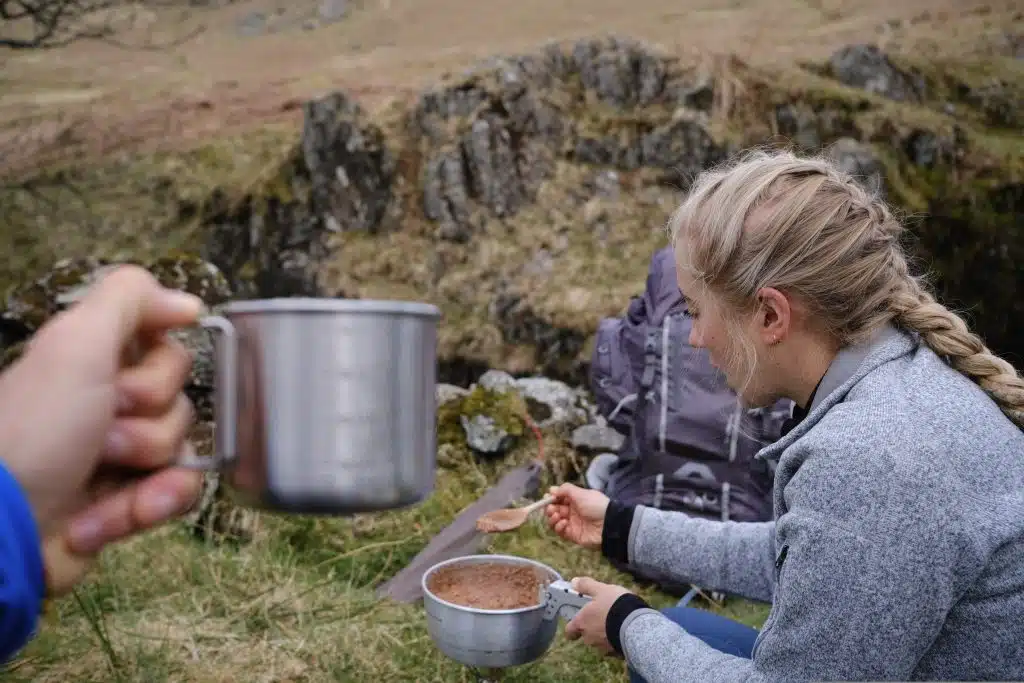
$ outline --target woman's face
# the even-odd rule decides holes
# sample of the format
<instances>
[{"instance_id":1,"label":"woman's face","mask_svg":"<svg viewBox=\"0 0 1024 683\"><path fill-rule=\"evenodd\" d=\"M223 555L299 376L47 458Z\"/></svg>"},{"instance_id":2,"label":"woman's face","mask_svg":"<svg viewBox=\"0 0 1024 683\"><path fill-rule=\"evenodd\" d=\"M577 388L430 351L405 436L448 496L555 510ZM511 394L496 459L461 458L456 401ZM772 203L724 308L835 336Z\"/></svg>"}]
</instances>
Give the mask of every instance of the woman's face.
<instances>
[{"instance_id":1,"label":"woman's face","mask_svg":"<svg viewBox=\"0 0 1024 683\"><path fill-rule=\"evenodd\" d=\"M776 398L773 387L771 363L765 362L766 351L761 346L756 320L752 318L749 323L730 328L718 302L704 287L690 278L682 269L678 269L678 283L693 320L689 340L691 347L707 349L712 365L724 374L728 386L736 392L748 407L769 406ZM751 373L751 360L756 371Z\"/></svg>"}]
</instances>

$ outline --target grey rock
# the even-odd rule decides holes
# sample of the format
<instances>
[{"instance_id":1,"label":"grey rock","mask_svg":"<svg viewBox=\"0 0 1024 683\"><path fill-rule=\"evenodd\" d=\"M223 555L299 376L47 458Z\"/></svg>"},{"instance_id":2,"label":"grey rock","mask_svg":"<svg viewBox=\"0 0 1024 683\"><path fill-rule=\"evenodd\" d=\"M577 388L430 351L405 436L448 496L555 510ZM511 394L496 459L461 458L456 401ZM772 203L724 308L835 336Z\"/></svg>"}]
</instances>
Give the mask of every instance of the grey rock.
<instances>
[{"instance_id":1,"label":"grey rock","mask_svg":"<svg viewBox=\"0 0 1024 683\"><path fill-rule=\"evenodd\" d=\"M783 104L776 107L775 116L777 125L780 132L793 140L798 147L806 149L819 149L822 145L822 139L819 130L819 122L814 112L806 108L790 104Z\"/></svg>"},{"instance_id":2,"label":"grey rock","mask_svg":"<svg viewBox=\"0 0 1024 683\"><path fill-rule=\"evenodd\" d=\"M680 106L697 111L710 112L714 102L714 80L710 73L699 73L697 78L692 80L678 81L666 84L667 98Z\"/></svg>"},{"instance_id":3,"label":"grey rock","mask_svg":"<svg viewBox=\"0 0 1024 683\"><path fill-rule=\"evenodd\" d=\"M646 134L640 142L642 164L646 166L670 169L685 176L692 176L721 159L723 154L703 125L697 120L686 118L679 118Z\"/></svg>"},{"instance_id":4,"label":"grey rock","mask_svg":"<svg viewBox=\"0 0 1024 683\"><path fill-rule=\"evenodd\" d=\"M505 392L516 388L516 380L509 374L503 371L491 369L487 371L477 380L477 384L483 388L493 392Z\"/></svg>"},{"instance_id":5,"label":"grey rock","mask_svg":"<svg viewBox=\"0 0 1024 683\"><path fill-rule=\"evenodd\" d=\"M581 134L576 140L572 155L577 162L615 167L624 170L634 170L644 166L670 170L686 180L723 157L723 152L700 122L694 118L682 117L641 135L617 135L605 137L590 137Z\"/></svg>"},{"instance_id":6,"label":"grey rock","mask_svg":"<svg viewBox=\"0 0 1024 683\"><path fill-rule=\"evenodd\" d=\"M433 151L424 162L421 181L424 214L439 225L440 238L465 243L482 224L483 216L510 217L534 200L541 183L553 173L555 161L566 149L578 161L633 170L646 163L671 168L700 168L707 163L708 138L703 130L675 122L650 133L646 139L619 140L618 136L598 137L580 135L561 94L549 97L548 92L582 88L600 101L617 108L644 107L664 99L666 60L636 41L614 38L580 41L565 52L551 45L540 54L488 59L467 70L462 81L448 88L430 90L421 96L412 118ZM456 127L449 124L451 119L461 119ZM607 194L615 195L614 183Z\"/></svg>"},{"instance_id":7,"label":"grey rock","mask_svg":"<svg viewBox=\"0 0 1024 683\"><path fill-rule=\"evenodd\" d=\"M556 326L537 313L519 291L505 286L499 286L498 291L489 305L489 312L493 321L498 328L505 342L511 344L528 344L534 346L539 354L538 373L548 373L555 371L564 371L563 359L577 357L586 343L587 337L578 330Z\"/></svg>"},{"instance_id":8,"label":"grey rock","mask_svg":"<svg viewBox=\"0 0 1024 683\"><path fill-rule=\"evenodd\" d=\"M321 216L310 212L309 206L303 200L285 201L270 201L261 207L262 201L251 197L240 203L234 203L224 195L215 193L211 200L210 212L215 216L210 220L204 233L207 255L225 274L237 298L250 298L300 296L319 296L324 293L318 277L319 266L329 253L327 241L330 232Z\"/></svg>"},{"instance_id":9,"label":"grey rock","mask_svg":"<svg viewBox=\"0 0 1024 683\"><path fill-rule=\"evenodd\" d=\"M830 57L830 66L833 77L848 86L859 88L892 100L904 102L918 102L923 98L925 90L924 80L918 76L910 74L896 67L878 46L863 44L843 46Z\"/></svg>"},{"instance_id":10,"label":"grey rock","mask_svg":"<svg viewBox=\"0 0 1024 683\"><path fill-rule=\"evenodd\" d=\"M624 444L626 438L621 434L607 425L591 424L585 424L576 428L571 435L571 443L574 448L588 454L593 454L609 452L614 453L618 452Z\"/></svg>"},{"instance_id":11,"label":"grey rock","mask_svg":"<svg viewBox=\"0 0 1024 683\"><path fill-rule=\"evenodd\" d=\"M587 421L589 416L578 392L562 382L544 377L527 377L515 380L515 388L526 400L528 408L533 412L538 411L530 406L531 401L540 404L546 409L542 411L550 414L540 419L533 417L539 428L563 427L570 428Z\"/></svg>"},{"instance_id":12,"label":"grey rock","mask_svg":"<svg viewBox=\"0 0 1024 683\"><path fill-rule=\"evenodd\" d=\"M916 165L928 168L938 165L950 163L953 159L955 152L955 145L954 141L937 135L931 131L921 130L915 130L908 135L903 145L908 158Z\"/></svg>"},{"instance_id":13,"label":"grey rock","mask_svg":"<svg viewBox=\"0 0 1024 683\"><path fill-rule=\"evenodd\" d=\"M377 231L391 201L396 162L381 130L369 120L363 109L344 93L336 92L304 104L304 121L301 146L303 160L311 178L312 190L311 204L314 215L330 215L343 230Z\"/></svg>"},{"instance_id":14,"label":"grey rock","mask_svg":"<svg viewBox=\"0 0 1024 683\"><path fill-rule=\"evenodd\" d=\"M622 108L629 108L649 105L658 101L664 91L666 74L666 63L660 56L636 41L614 37L604 39L579 41L572 49L571 62L583 86L594 93L599 101Z\"/></svg>"},{"instance_id":15,"label":"grey rock","mask_svg":"<svg viewBox=\"0 0 1024 683\"><path fill-rule=\"evenodd\" d=\"M966 98L967 102L980 111L990 125L1000 127L1018 129L1024 128L1024 90L1000 79L993 79L987 82L971 85L964 85L967 89Z\"/></svg>"},{"instance_id":16,"label":"grey rock","mask_svg":"<svg viewBox=\"0 0 1024 683\"><path fill-rule=\"evenodd\" d=\"M471 418L461 415L460 421L466 436L468 446L476 452L487 455L501 455L507 453L516 442L516 437L510 434L500 427L492 417L485 415L476 415Z\"/></svg>"},{"instance_id":17,"label":"grey rock","mask_svg":"<svg viewBox=\"0 0 1024 683\"><path fill-rule=\"evenodd\" d=\"M439 235L442 239L458 243L465 243L474 231L471 219L470 197L461 156L456 150L445 150L440 152L426 164L421 182L423 190L423 210L427 218L440 224Z\"/></svg>"},{"instance_id":18,"label":"grey rock","mask_svg":"<svg viewBox=\"0 0 1024 683\"><path fill-rule=\"evenodd\" d=\"M846 137L840 139L829 148L829 155L841 170L853 176L871 192L880 196L884 195L884 167L871 146L850 138Z\"/></svg>"},{"instance_id":19,"label":"grey rock","mask_svg":"<svg viewBox=\"0 0 1024 683\"><path fill-rule=\"evenodd\" d=\"M474 218L474 210L479 207L498 217L511 216L534 199L541 182L550 175L555 161L550 147L563 131L558 112L524 87L518 80L506 75L504 80L506 89L489 95L495 99L488 110L475 95L460 92L448 101L442 96L421 99L416 116L427 137L441 137L439 120L446 119L454 112L464 112L475 103L479 110L468 117L466 129L460 136L442 144L424 166L422 199L425 216L440 224L440 237L451 241L465 242L476 230L480 222Z\"/></svg>"},{"instance_id":20,"label":"grey rock","mask_svg":"<svg viewBox=\"0 0 1024 683\"><path fill-rule=\"evenodd\" d=\"M462 397L470 393L465 389L455 385L443 383L436 384L436 403L439 406Z\"/></svg>"}]
</instances>

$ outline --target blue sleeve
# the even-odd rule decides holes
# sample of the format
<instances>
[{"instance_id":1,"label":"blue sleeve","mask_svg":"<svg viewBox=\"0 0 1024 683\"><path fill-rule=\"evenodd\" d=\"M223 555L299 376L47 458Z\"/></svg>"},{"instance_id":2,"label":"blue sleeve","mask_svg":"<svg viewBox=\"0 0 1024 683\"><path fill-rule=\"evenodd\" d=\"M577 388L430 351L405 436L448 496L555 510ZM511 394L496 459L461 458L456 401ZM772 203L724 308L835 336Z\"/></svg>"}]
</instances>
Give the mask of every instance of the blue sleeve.
<instances>
[{"instance_id":1,"label":"blue sleeve","mask_svg":"<svg viewBox=\"0 0 1024 683\"><path fill-rule=\"evenodd\" d=\"M19 483L0 463L0 663L5 662L25 646L34 633L41 609L45 590L44 571L39 534L32 511Z\"/></svg>"}]
</instances>

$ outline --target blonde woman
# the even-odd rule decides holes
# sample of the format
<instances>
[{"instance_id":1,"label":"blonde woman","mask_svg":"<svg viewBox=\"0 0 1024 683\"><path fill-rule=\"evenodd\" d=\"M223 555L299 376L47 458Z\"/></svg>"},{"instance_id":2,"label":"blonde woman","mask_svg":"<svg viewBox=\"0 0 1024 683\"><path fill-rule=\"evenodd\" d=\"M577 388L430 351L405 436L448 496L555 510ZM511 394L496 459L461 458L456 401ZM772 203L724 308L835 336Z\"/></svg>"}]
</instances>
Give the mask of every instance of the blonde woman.
<instances>
[{"instance_id":1,"label":"blonde woman","mask_svg":"<svg viewBox=\"0 0 1024 683\"><path fill-rule=\"evenodd\" d=\"M1024 680L1024 382L1009 363L993 355L957 315L942 306L910 272L899 239L904 229L883 203L824 159L758 151L699 177L671 222L679 285L695 318L690 343L705 348L747 405L760 406L788 397L801 406L787 434L757 456L777 463L773 522L754 524L712 522L640 506L624 507L596 492L566 485L553 489L557 499L547 510L550 526L562 537L650 571L773 604L760 632L712 614L679 607L659 612L625 589L581 577L577 588L595 599L566 626L568 636L625 657L634 679L657 683L686 681L896 680Z\"/></svg>"}]
</instances>

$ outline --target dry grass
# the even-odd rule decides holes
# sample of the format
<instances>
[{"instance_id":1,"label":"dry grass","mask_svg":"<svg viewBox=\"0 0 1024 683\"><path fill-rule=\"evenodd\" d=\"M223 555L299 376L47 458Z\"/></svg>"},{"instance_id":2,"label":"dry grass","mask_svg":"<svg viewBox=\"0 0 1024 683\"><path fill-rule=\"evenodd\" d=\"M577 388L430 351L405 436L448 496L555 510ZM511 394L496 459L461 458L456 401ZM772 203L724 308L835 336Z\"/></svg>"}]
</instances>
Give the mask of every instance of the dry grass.
<instances>
[{"instance_id":1,"label":"dry grass","mask_svg":"<svg viewBox=\"0 0 1024 683\"><path fill-rule=\"evenodd\" d=\"M344 519L261 516L261 531L248 545L208 545L188 537L181 529L167 529L108 552L99 570L74 596L55 605L38 638L2 675L5 681L42 683L72 681L191 681L207 683L235 681L474 681L473 672L441 655L428 640L422 607L377 600L372 589L405 565L436 533L498 477L503 470L536 454L526 447L500 466L481 464L462 456L440 472L434 495L422 505L397 512ZM488 550L539 559L569 577L582 574L629 585L629 579L613 570L596 555L560 541L535 516L517 533L495 537ZM598 657L590 649L559 637L549 654L536 663L507 671L505 681L577 681L612 680L622 676L622 661ZM755 626L761 622L766 609L741 600L727 604L725 612ZM672 604L668 597L644 589L642 593L660 607ZM552 441L549 458L560 459L559 445Z\"/></svg>"},{"instance_id":2,"label":"dry grass","mask_svg":"<svg viewBox=\"0 0 1024 683\"><path fill-rule=\"evenodd\" d=\"M532 51L541 42L617 32L684 54L736 54L748 63L763 64L823 58L848 41L873 41L891 49L911 48L918 53L958 54L977 50L979 36L1002 34L1022 9L1020 0L907 0L899 4L882 0L672 0L565 0L553 5L545 0L494 3L448 0L425 3L414 0L363 0L346 20L308 33L296 26L315 9L316 2L283 3L278 0L247 0L209 11L178 6L144 11L117 39L130 45L164 44L204 27L198 38L165 50L132 50L89 41L51 52L0 53L0 176L70 154L98 154L138 148L179 148L211 135L249 129L270 122L295 122L295 103L320 91L342 88L362 96L371 107L389 99L403 98L445 73L496 53ZM284 30L254 37L240 35L236 27L241 19L257 11L275 17Z\"/></svg>"}]
</instances>

